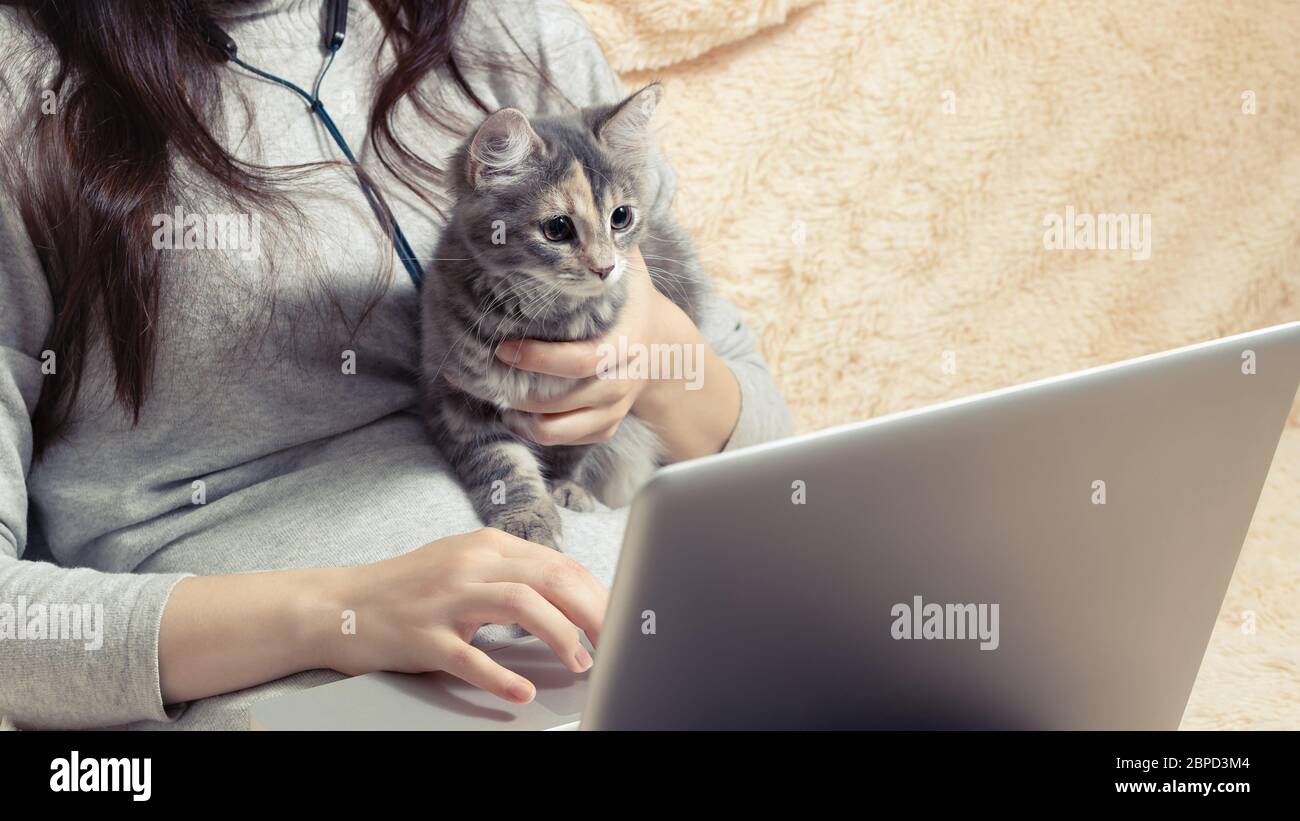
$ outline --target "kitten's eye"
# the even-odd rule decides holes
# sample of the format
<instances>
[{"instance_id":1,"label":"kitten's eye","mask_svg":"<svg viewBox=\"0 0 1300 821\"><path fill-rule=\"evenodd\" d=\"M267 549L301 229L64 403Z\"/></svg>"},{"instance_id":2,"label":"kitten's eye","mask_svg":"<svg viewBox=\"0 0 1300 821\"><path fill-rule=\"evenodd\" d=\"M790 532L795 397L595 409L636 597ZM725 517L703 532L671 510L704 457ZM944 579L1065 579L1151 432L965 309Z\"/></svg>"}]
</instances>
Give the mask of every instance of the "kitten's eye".
<instances>
[{"instance_id":1,"label":"kitten's eye","mask_svg":"<svg viewBox=\"0 0 1300 821\"><path fill-rule=\"evenodd\" d=\"M549 241L556 242L561 242L570 239L573 235L573 225L567 216L557 216L542 223L542 230L544 235Z\"/></svg>"},{"instance_id":2,"label":"kitten's eye","mask_svg":"<svg viewBox=\"0 0 1300 821\"><path fill-rule=\"evenodd\" d=\"M625 228L630 224L632 216L632 210L627 206L620 206L613 211L611 215L610 222L611 227L616 230L621 230Z\"/></svg>"}]
</instances>

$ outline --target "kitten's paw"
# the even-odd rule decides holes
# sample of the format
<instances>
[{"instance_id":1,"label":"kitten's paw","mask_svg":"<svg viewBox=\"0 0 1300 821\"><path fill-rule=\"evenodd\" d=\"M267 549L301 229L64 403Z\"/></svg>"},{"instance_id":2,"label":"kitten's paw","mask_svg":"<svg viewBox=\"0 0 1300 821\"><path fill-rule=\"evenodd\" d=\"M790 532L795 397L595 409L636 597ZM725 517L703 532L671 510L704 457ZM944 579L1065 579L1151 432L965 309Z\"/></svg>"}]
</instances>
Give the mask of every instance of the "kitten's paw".
<instances>
[{"instance_id":1,"label":"kitten's paw","mask_svg":"<svg viewBox=\"0 0 1300 821\"><path fill-rule=\"evenodd\" d=\"M596 506L594 497L588 490L573 480L561 480L553 484L551 490L551 496L557 505L576 512L592 512Z\"/></svg>"},{"instance_id":2,"label":"kitten's paw","mask_svg":"<svg viewBox=\"0 0 1300 821\"><path fill-rule=\"evenodd\" d=\"M559 550L562 543L561 525L558 512L549 501L539 501L536 505L503 511L493 517L489 524L519 538Z\"/></svg>"}]
</instances>

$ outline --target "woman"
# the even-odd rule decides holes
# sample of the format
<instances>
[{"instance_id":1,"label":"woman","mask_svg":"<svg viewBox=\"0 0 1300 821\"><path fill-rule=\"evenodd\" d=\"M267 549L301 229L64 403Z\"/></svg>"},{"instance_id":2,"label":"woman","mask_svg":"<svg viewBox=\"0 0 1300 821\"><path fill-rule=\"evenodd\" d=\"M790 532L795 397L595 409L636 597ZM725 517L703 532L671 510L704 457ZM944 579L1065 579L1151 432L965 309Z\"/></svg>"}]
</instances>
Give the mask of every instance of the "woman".
<instances>
[{"instance_id":1,"label":"woman","mask_svg":"<svg viewBox=\"0 0 1300 821\"><path fill-rule=\"evenodd\" d=\"M93 4L0 4L0 98L6 147L0 219L0 598L15 622L76 607L87 625L78 639L30 628L8 632L0 606L0 711L21 727L247 727L247 706L269 695L375 670L448 671L509 700L528 701L535 688L479 650L517 624L540 637L576 672L590 665L578 631L597 639L626 511L563 512L566 555L483 528L416 414L417 292L323 124L288 90L222 59L204 32L205 19L220 24L247 63L308 88L319 81L320 97L411 244L427 276L437 276L432 255L447 202L441 161L485 113L509 105L540 114L620 98L619 84L579 17L559 3L356 0L348 5L346 38L324 77L321 0L107 0ZM648 287L617 331L637 343L706 344L703 390L687 391L681 381L609 381L600 395L533 409L533 435L551 445L599 440L630 412L657 426L675 460L739 447L786 433L789 416L737 312L715 297L697 326ZM513 341L500 354L533 371L580 372L595 345ZM672 172L660 165L657 197L673 196ZM237 226L214 238L212 225Z\"/></svg>"}]
</instances>

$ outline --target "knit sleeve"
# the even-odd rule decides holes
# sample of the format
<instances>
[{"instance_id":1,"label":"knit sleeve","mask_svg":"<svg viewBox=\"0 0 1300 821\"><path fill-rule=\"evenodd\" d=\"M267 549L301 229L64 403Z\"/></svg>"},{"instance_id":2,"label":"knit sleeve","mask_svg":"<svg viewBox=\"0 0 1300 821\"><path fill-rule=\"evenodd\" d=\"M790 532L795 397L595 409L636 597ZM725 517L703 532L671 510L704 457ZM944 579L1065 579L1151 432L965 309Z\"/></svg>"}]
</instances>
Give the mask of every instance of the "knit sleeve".
<instances>
[{"instance_id":1,"label":"knit sleeve","mask_svg":"<svg viewBox=\"0 0 1300 821\"><path fill-rule=\"evenodd\" d=\"M28 519L27 479L32 465L32 416L44 379L54 376L59 360L44 348L53 318L52 298L40 262L20 219L12 190L0 181L0 720L24 728L63 728L100 726L142 719L166 720L159 687L157 637L162 613L172 587L183 575L108 574L85 568L72 569L23 557L34 538ZM19 111L26 77L18 50L32 44L13 9L0 9L0 42L6 43L7 59L0 61L0 111ZM11 123L0 123L0 136L8 141Z\"/></svg>"}]
</instances>

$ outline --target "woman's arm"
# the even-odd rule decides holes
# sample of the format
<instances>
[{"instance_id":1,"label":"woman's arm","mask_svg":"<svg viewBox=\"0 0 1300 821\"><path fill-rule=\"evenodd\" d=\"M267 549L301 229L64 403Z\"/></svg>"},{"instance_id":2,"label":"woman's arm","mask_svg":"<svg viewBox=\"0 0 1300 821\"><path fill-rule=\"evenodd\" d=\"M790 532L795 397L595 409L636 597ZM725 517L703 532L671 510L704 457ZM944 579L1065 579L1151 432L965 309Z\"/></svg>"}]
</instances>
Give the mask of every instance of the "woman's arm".
<instances>
[{"instance_id":1,"label":"woman's arm","mask_svg":"<svg viewBox=\"0 0 1300 821\"><path fill-rule=\"evenodd\" d=\"M793 419L789 408L762 354L755 334L743 320L739 310L715 291L710 291L699 308L698 329L716 355L726 366L737 383L740 399L739 415L723 450L732 450L789 436L793 433Z\"/></svg>"},{"instance_id":2,"label":"woman's arm","mask_svg":"<svg viewBox=\"0 0 1300 821\"><path fill-rule=\"evenodd\" d=\"M163 703L173 704L238 690L308 669L320 668L318 649L310 645L312 623L325 621L325 570L297 569L222 576L190 577L176 585L164 611L158 636L159 684Z\"/></svg>"},{"instance_id":3,"label":"woman's arm","mask_svg":"<svg viewBox=\"0 0 1300 821\"><path fill-rule=\"evenodd\" d=\"M737 428L742 406L741 387L734 373L688 316L672 301L655 291L653 297L664 339L675 340L683 354L683 361L688 361L686 351L693 363L690 374L684 371L676 379L658 380L647 383L631 410L633 414L650 422L659 433L671 461L679 461L719 452L727 446ZM784 406L779 395L773 395L776 403Z\"/></svg>"},{"instance_id":4,"label":"woman's arm","mask_svg":"<svg viewBox=\"0 0 1300 821\"><path fill-rule=\"evenodd\" d=\"M21 727L88 727L142 720L167 720L158 688L157 630L167 598L183 574L113 574L84 568L66 569L47 562L22 559L29 545L27 478L31 468L33 440L31 417L48 370L61 364L43 351L53 314L51 296L39 261L6 188L0 185L0 607L6 608L0 622L0 713Z\"/></svg>"},{"instance_id":5,"label":"woman's arm","mask_svg":"<svg viewBox=\"0 0 1300 821\"><path fill-rule=\"evenodd\" d=\"M527 679L501 666L469 643L480 626L487 623L518 624L547 643L573 673L588 670L593 660L581 644L579 629L596 645L608 600L606 590L576 560L490 528L435 541L404 555L368 565L187 578L177 585L164 613L158 640L162 701L176 703L233 691L308 669L331 668L350 674L387 670L411 673L444 670L505 699L520 703L531 701L537 689Z\"/></svg>"}]
</instances>

